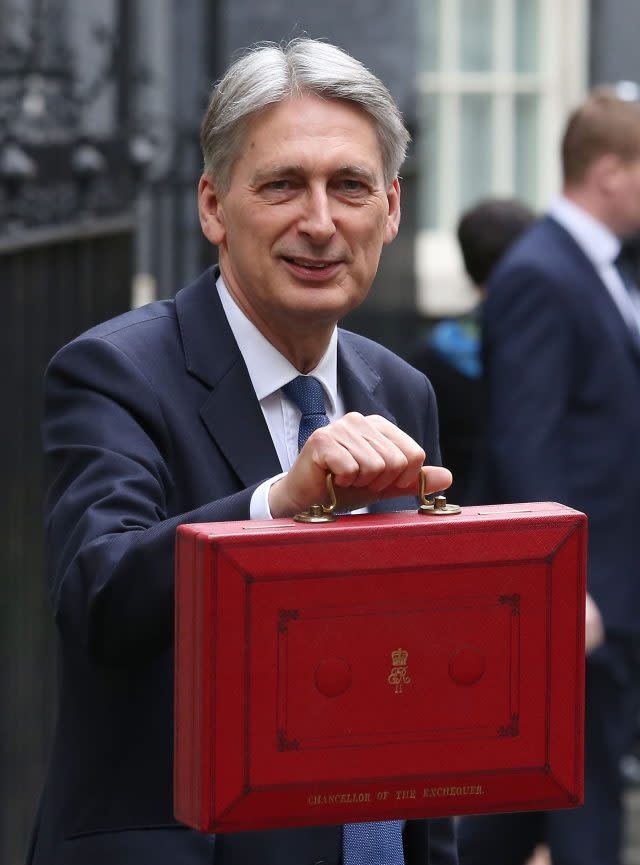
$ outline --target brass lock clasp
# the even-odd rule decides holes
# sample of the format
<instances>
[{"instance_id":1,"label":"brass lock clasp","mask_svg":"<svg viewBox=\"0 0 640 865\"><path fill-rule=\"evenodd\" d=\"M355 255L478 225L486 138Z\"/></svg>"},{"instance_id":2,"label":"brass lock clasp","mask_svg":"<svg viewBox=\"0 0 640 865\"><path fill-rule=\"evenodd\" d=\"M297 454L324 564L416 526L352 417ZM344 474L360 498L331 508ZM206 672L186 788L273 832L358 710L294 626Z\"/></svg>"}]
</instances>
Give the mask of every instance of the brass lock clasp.
<instances>
[{"instance_id":1,"label":"brass lock clasp","mask_svg":"<svg viewBox=\"0 0 640 865\"><path fill-rule=\"evenodd\" d=\"M335 521L337 518L335 511L337 503L333 481L333 475L329 471L326 476L326 485L329 498L329 504L312 504L308 510L295 515L293 518L295 521L307 523L327 523Z\"/></svg>"},{"instance_id":2,"label":"brass lock clasp","mask_svg":"<svg viewBox=\"0 0 640 865\"><path fill-rule=\"evenodd\" d=\"M424 473L420 470L419 477L420 490L419 495L420 504L418 510L419 515L441 516L448 515L453 515L461 513L461 506L447 502L446 496L440 495L430 498L426 497L426 482Z\"/></svg>"}]
</instances>

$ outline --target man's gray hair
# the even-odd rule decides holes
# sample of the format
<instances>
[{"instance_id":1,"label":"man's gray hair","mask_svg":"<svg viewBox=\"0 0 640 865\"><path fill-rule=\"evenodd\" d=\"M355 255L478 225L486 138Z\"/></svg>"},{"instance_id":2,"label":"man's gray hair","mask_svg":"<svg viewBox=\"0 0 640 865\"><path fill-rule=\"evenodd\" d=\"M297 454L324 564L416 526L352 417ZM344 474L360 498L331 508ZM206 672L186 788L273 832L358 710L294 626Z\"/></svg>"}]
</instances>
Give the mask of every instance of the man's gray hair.
<instances>
[{"instance_id":1,"label":"man's gray hair","mask_svg":"<svg viewBox=\"0 0 640 865\"><path fill-rule=\"evenodd\" d=\"M214 182L218 193L223 194L229 190L234 162L239 155L243 136L251 116L264 108L305 93L310 93L331 99L344 99L361 107L373 120L380 145L383 164L385 187L389 187L397 175L404 158L410 137L398 108L385 85L360 62L334 45L306 38L297 38L283 45L269 43L256 45L231 65L212 93L201 131L201 145L204 158L204 170Z\"/></svg>"}]
</instances>

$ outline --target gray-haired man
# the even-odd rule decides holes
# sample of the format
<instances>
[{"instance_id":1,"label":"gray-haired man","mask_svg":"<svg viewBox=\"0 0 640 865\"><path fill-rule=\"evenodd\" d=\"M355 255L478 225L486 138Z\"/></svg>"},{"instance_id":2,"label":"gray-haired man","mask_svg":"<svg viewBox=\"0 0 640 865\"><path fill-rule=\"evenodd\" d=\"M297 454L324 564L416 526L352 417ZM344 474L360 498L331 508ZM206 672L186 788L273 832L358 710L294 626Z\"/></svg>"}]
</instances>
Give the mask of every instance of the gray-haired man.
<instances>
[{"instance_id":1,"label":"gray-haired man","mask_svg":"<svg viewBox=\"0 0 640 865\"><path fill-rule=\"evenodd\" d=\"M370 824L368 834L340 826L209 836L176 825L172 816L173 544L178 523L289 516L323 493L326 471L334 472L339 508L352 510L384 500L409 507L422 469L429 491L449 485L451 473L440 467L435 402L428 380L385 349L336 327L337 320L367 297L383 246L395 238L400 218L398 173L408 138L398 111L384 86L358 62L331 45L300 39L284 47L260 47L236 62L215 89L203 127L204 173L199 185L199 209L204 235L219 248L220 263L169 301L159 302L99 326L62 349L48 369L44 439L52 479L47 508L51 592L59 630L62 668L60 714L53 759L30 856L34 865L201 865L288 865L380 863L386 865L446 865L457 862L450 821ZM317 427L302 434L297 393L314 387Z\"/></svg>"}]
</instances>

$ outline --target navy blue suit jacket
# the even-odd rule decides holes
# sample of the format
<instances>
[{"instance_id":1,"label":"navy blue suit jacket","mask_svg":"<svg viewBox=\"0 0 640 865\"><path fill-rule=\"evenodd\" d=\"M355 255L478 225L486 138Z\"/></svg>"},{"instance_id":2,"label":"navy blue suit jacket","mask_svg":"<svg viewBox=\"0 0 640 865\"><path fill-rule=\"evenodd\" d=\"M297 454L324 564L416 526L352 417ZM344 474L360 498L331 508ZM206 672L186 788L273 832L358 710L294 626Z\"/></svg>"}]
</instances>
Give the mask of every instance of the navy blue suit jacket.
<instances>
[{"instance_id":1,"label":"navy blue suit jacket","mask_svg":"<svg viewBox=\"0 0 640 865\"><path fill-rule=\"evenodd\" d=\"M489 501L555 500L585 512L589 518L588 586L602 613L607 630L626 636L640 633L640 342L633 336L594 267L567 231L548 216L526 233L506 255L490 279L483 321L483 361L486 381L485 482L480 498Z\"/></svg>"},{"instance_id":2,"label":"navy blue suit jacket","mask_svg":"<svg viewBox=\"0 0 640 865\"><path fill-rule=\"evenodd\" d=\"M171 300L157 302L96 327L69 344L53 359L47 372L44 436L50 483L47 505L49 588L59 635L59 714L52 758L30 854L32 865L199 865L206 862L218 865L305 865L318 862L336 863L340 858L341 828L329 827L209 836L176 825L172 813L172 771L174 535L178 523L249 518L249 501L257 484L281 470L264 417L217 296L212 269ZM434 394L426 378L383 348L359 336L341 331L338 344L338 382L348 410L385 415L422 444L431 463L439 461ZM456 861L450 821L410 821L404 831L407 865L449 865Z\"/></svg>"}]
</instances>

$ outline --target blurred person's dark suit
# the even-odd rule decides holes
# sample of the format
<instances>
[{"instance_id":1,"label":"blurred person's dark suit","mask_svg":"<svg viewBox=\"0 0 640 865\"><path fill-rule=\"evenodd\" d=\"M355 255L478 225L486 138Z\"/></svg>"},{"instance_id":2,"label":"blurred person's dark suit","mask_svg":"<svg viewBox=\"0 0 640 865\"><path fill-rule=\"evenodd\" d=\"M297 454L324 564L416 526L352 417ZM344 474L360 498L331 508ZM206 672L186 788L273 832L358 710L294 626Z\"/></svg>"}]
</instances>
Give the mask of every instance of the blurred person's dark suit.
<instances>
[{"instance_id":1,"label":"blurred person's dark suit","mask_svg":"<svg viewBox=\"0 0 640 865\"><path fill-rule=\"evenodd\" d=\"M632 695L633 647L640 633L640 337L620 279L613 274L620 235L640 227L640 109L626 105L620 119L614 103L612 121L608 116L610 104L603 102L606 121L636 135L637 155L628 161L606 152L594 155L585 169L605 201L586 193L586 182L570 177L565 183L565 197L555 204L551 214L527 232L506 255L489 282L483 325L487 412L483 497L487 502L558 501L588 514L588 588L600 611L606 634L605 642L587 656L585 802L580 808L554 812L463 818L460 827L461 865L522 865L540 840L550 845L553 865L619 865L622 840L622 784L619 765L633 731Z\"/></svg>"},{"instance_id":2,"label":"blurred person's dark suit","mask_svg":"<svg viewBox=\"0 0 640 865\"><path fill-rule=\"evenodd\" d=\"M429 378L437 397L441 448L446 455L447 466L452 471L454 480L447 493L450 500L458 504L468 504L472 494L472 482L478 442L481 430L482 412L482 385L480 373L479 344L477 348L478 358L470 359L468 349L477 350L471 341L479 340L479 328L471 316L461 320L449 320L442 323L450 334L454 327L461 332L470 331L464 360L457 356L458 352L450 347L448 352L438 337L444 330L440 328L435 340L430 339L408 358L409 362ZM477 335L472 332L472 328L478 330Z\"/></svg>"},{"instance_id":3,"label":"blurred person's dark suit","mask_svg":"<svg viewBox=\"0 0 640 865\"><path fill-rule=\"evenodd\" d=\"M483 419L482 368L480 353L480 325L481 299L485 296L487 280L506 251L535 220L535 213L516 199L490 199L478 201L463 213L458 221L457 237L466 273L479 297L480 301L469 313L454 319L445 319L436 324L423 343L409 358L409 362L427 376L434 388L438 403L440 436L443 458L453 474L453 483L447 494L456 504L474 503L477 454Z\"/></svg>"}]
</instances>

